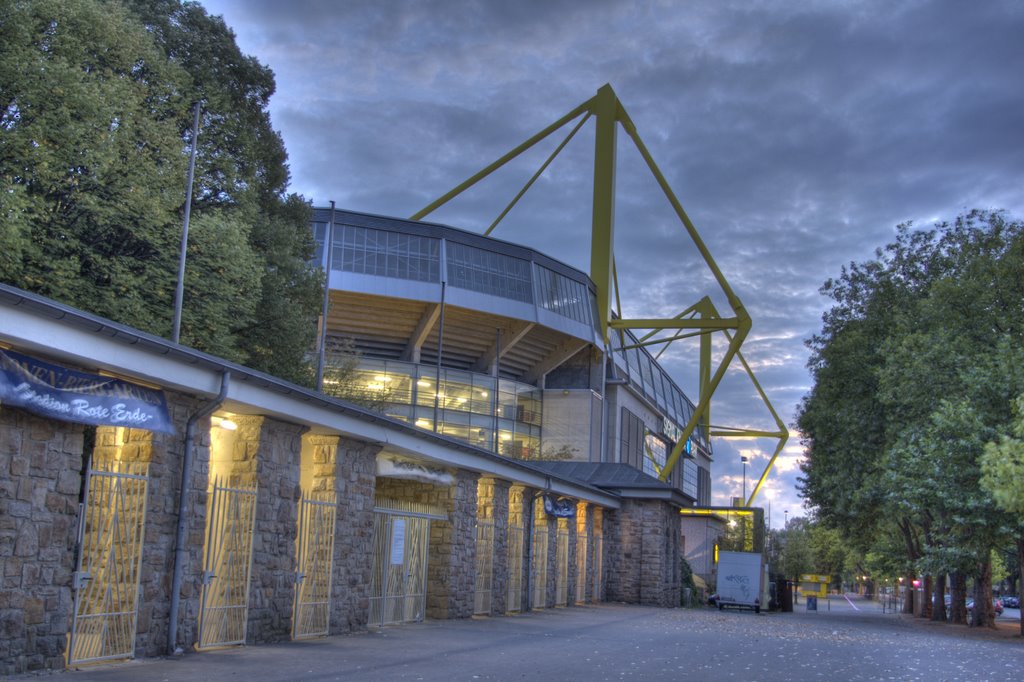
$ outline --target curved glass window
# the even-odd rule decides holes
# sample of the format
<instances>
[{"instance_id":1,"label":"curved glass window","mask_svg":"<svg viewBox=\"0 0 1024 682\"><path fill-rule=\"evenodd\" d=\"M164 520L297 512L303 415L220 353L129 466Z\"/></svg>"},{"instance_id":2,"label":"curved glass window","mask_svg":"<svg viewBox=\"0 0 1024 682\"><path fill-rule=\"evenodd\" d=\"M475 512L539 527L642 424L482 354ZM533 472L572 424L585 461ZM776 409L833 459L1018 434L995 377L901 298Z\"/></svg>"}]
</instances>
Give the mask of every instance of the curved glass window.
<instances>
[{"instance_id":1,"label":"curved glass window","mask_svg":"<svg viewBox=\"0 0 1024 682\"><path fill-rule=\"evenodd\" d=\"M498 380L493 376L452 369L441 369L439 382L436 367L400 361L360 358L354 367L344 358L336 359L329 356L328 363L339 367L324 381L324 393L382 409L385 414L427 430L434 430L435 415L437 420L437 432L510 457L529 459L539 457L541 437L542 393L537 387L509 380Z\"/></svg>"},{"instance_id":2,"label":"curved glass window","mask_svg":"<svg viewBox=\"0 0 1024 682\"><path fill-rule=\"evenodd\" d=\"M538 264L535 269L535 280L537 296L536 302L538 306L589 326L593 324L591 313L593 308L589 291L586 285L582 283L555 272Z\"/></svg>"},{"instance_id":3,"label":"curved glass window","mask_svg":"<svg viewBox=\"0 0 1024 682\"><path fill-rule=\"evenodd\" d=\"M460 288L532 304L531 265L529 261L470 246L456 242L448 241L446 249L448 284Z\"/></svg>"},{"instance_id":4,"label":"curved glass window","mask_svg":"<svg viewBox=\"0 0 1024 682\"><path fill-rule=\"evenodd\" d=\"M333 268L348 272L419 281L439 282L440 239L347 225L336 232L334 243L335 250L332 263Z\"/></svg>"}]
</instances>

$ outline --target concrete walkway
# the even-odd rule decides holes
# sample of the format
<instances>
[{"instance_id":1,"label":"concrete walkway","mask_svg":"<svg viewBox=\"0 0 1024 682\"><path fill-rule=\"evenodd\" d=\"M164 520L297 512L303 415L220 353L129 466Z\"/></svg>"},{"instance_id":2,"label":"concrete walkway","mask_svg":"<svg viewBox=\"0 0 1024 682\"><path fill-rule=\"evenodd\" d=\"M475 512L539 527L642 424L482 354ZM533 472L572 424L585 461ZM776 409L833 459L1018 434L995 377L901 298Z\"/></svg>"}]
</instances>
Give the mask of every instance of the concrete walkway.
<instances>
[{"instance_id":1,"label":"concrete walkway","mask_svg":"<svg viewBox=\"0 0 1024 682\"><path fill-rule=\"evenodd\" d=\"M575 607L500 618L427 622L326 639L211 651L172 659L147 659L57 674L65 682L146 682L196 680L259 682L272 680L347 681L421 680L451 682L466 680L541 680L549 682L616 680L791 680L795 681L896 680L1019 680L1024 676L1024 640L1017 636L924 622L905 616L884 614L874 605L831 600L831 610L774 614L708 609L664 609L619 605Z\"/></svg>"}]
</instances>

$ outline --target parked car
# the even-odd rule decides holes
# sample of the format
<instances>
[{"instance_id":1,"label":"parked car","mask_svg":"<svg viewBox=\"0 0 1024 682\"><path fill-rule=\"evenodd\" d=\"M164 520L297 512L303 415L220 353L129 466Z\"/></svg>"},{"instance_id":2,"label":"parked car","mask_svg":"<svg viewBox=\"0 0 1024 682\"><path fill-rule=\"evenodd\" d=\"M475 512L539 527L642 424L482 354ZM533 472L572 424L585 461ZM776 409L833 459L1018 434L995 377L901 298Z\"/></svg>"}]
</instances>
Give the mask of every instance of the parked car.
<instances>
[{"instance_id":1,"label":"parked car","mask_svg":"<svg viewBox=\"0 0 1024 682\"><path fill-rule=\"evenodd\" d=\"M1002 615L1004 608L1002 601L999 599L993 599L993 609L996 615ZM966 605L968 614L972 613L974 606L974 598L968 598Z\"/></svg>"},{"instance_id":2,"label":"parked car","mask_svg":"<svg viewBox=\"0 0 1024 682\"><path fill-rule=\"evenodd\" d=\"M1020 608L1020 601L1019 597L1010 595L1012 596L1005 596L1001 598L1004 608Z\"/></svg>"}]
</instances>

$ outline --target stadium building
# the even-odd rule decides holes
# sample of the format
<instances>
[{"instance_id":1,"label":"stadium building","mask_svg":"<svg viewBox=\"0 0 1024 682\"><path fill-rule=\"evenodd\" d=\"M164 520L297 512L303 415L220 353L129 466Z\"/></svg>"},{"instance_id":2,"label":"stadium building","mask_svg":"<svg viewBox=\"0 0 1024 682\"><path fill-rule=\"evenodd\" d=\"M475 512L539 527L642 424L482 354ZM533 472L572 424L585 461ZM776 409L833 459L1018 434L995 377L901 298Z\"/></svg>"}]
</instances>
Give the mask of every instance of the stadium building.
<instances>
[{"instance_id":1,"label":"stadium building","mask_svg":"<svg viewBox=\"0 0 1024 682\"><path fill-rule=\"evenodd\" d=\"M706 297L669 320L623 320L613 312L612 202L615 129L621 125L650 159L610 86L538 135L537 141L576 117L597 117L592 268L588 275L530 248L422 220L424 211L408 220L330 209L314 210L316 257L328 275L317 360L317 388L302 387L0 283L0 675L289 639L300 640L431 618L468 618L609 601L675 607L683 597L682 558L697 557L708 572L716 533L709 525L712 451L709 400L750 327L750 320L650 160L733 312L722 317ZM700 337L699 401L691 402L647 350L655 342L642 329L670 330L675 338ZM717 368L711 363L710 334L724 331L729 346ZM704 516L687 531L687 509Z\"/></svg>"}]
</instances>

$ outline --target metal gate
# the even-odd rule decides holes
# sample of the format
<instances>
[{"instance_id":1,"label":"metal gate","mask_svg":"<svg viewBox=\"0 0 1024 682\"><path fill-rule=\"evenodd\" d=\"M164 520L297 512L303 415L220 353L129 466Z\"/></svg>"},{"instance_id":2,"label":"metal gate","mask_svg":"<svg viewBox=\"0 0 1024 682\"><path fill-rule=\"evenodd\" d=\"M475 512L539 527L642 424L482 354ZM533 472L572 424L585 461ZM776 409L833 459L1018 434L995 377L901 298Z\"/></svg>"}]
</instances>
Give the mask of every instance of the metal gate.
<instances>
[{"instance_id":1,"label":"metal gate","mask_svg":"<svg viewBox=\"0 0 1024 682\"><path fill-rule=\"evenodd\" d=\"M525 530L521 524L510 524L508 531L508 583L507 606L509 612L521 612L523 596L522 594L523 580L524 546Z\"/></svg>"},{"instance_id":2,"label":"metal gate","mask_svg":"<svg viewBox=\"0 0 1024 682\"><path fill-rule=\"evenodd\" d=\"M531 603L532 608L541 609L546 608L547 596L548 539L548 529L546 524L535 522L532 538L531 548L532 552L531 575L532 598Z\"/></svg>"},{"instance_id":3,"label":"metal gate","mask_svg":"<svg viewBox=\"0 0 1024 682\"><path fill-rule=\"evenodd\" d=\"M337 506L335 492L306 493L299 502L297 545L297 567L292 638L299 639L327 636L329 628L334 539Z\"/></svg>"},{"instance_id":4,"label":"metal gate","mask_svg":"<svg viewBox=\"0 0 1024 682\"><path fill-rule=\"evenodd\" d=\"M603 537L600 531L595 531L593 538L594 547L593 558L592 585L592 600L595 604L603 600Z\"/></svg>"},{"instance_id":5,"label":"metal gate","mask_svg":"<svg viewBox=\"0 0 1024 682\"><path fill-rule=\"evenodd\" d=\"M378 500L375 507L373 572L371 582L369 625L376 626L396 623L421 621L425 618L428 551L431 519L447 520L447 515L415 503Z\"/></svg>"},{"instance_id":6,"label":"metal gate","mask_svg":"<svg viewBox=\"0 0 1024 682\"><path fill-rule=\"evenodd\" d=\"M256 488L232 488L221 484L220 479L215 479L209 499L204 556L204 572L200 608L198 649L240 644L244 644L246 636L249 589L257 492Z\"/></svg>"},{"instance_id":7,"label":"metal gate","mask_svg":"<svg viewBox=\"0 0 1024 682\"><path fill-rule=\"evenodd\" d=\"M474 614L481 614L485 615L490 614L492 603L494 536L494 520L488 520L478 520L477 525L476 564L477 569Z\"/></svg>"},{"instance_id":8,"label":"metal gate","mask_svg":"<svg viewBox=\"0 0 1024 682\"><path fill-rule=\"evenodd\" d=\"M589 542L589 534L581 533L577 535L576 564L577 572L575 601L578 603L586 603L586 592L587 554Z\"/></svg>"},{"instance_id":9,"label":"metal gate","mask_svg":"<svg viewBox=\"0 0 1024 682\"><path fill-rule=\"evenodd\" d=\"M130 658L134 656L140 569L145 521L148 462L111 462L107 471L96 468L87 471L85 502L80 507L77 569L73 577L74 611L67 652L68 666L102 660Z\"/></svg>"},{"instance_id":10,"label":"metal gate","mask_svg":"<svg viewBox=\"0 0 1024 682\"><path fill-rule=\"evenodd\" d=\"M568 600L567 592L568 580L569 538L569 533L567 529L563 527L564 519L559 519L559 527L557 531L556 541L556 589L555 602L556 606L567 606Z\"/></svg>"}]
</instances>

